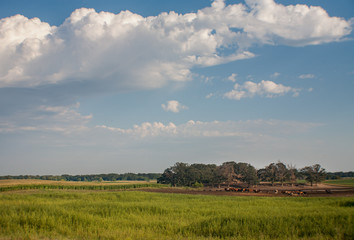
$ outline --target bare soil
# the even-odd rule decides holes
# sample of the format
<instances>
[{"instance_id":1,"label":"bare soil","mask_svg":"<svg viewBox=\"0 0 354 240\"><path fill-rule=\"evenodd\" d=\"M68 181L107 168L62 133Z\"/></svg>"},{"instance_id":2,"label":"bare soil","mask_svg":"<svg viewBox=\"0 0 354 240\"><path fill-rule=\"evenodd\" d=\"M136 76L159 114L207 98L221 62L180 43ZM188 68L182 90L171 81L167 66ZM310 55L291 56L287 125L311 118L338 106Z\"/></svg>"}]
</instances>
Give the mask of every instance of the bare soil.
<instances>
[{"instance_id":1,"label":"bare soil","mask_svg":"<svg viewBox=\"0 0 354 240\"><path fill-rule=\"evenodd\" d=\"M340 186L329 185L323 184L319 184L316 186L303 185L297 186L278 186L260 185L249 188L251 192L242 192L226 191L225 188L210 188L208 187L199 189L187 188L169 187L171 188L162 188L156 189L152 188L136 189L136 191L154 192L163 193L188 194L210 195L223 196L256 196L279 197L354 197L354 187ZM252 190L260 190L257 193ZM302 195L297 193L302 192Z\"/></svg>"}]
</instances>

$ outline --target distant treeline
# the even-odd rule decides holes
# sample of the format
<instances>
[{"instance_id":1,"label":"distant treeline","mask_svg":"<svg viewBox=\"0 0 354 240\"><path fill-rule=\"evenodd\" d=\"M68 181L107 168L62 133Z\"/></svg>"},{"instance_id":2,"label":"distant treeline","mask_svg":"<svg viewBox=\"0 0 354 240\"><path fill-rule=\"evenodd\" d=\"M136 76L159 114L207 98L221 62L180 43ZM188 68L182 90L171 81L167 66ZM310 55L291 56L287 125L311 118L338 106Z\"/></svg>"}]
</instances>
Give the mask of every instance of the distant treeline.
<instances>
[{"instance_id":1,"label":"distant treeline","mask_svg":"<svg viewBox=\"0 0 354 240\"><path fill-rule=\"evenodd\" d=\"M242 184L255 185L261 182L268 182L272 184L279 183L283 185L284 183L293 184L297 184L299 180L305 180L311 184L315 183L319 183L329 177L336 178L351 176L349 173L333 173L327 174L324 168L317 164L298 169L291 165L286 165L279 161L276 163L272 163L258 170L250 164L241 162L225 162L219 166L214 164L190 164L178 162L173 166L166 169L160 178L158 178L158 183L169 184L172 186L193 186L197 187L202 186L215 186L237 184Z\"/></svg>"},{"instance_id":2,"label":"distant treeline","mask_svg":"<svg viewBox=\"0 0 354 240\"><path fill-rule=\"evenodd\" d=\"M5 176L0 176L0 179L38 179L45 180L66 181L89 181L87 182L96 181L116 181L120 180L135 181L145 181L154 180L160 177L162 175L159 173L126 173L122 174L111 173L107 174L101 174L79 175L70 175L66 174L62 175L29 175L9 176L11 175Z\"/></svg>"}]
</instances>

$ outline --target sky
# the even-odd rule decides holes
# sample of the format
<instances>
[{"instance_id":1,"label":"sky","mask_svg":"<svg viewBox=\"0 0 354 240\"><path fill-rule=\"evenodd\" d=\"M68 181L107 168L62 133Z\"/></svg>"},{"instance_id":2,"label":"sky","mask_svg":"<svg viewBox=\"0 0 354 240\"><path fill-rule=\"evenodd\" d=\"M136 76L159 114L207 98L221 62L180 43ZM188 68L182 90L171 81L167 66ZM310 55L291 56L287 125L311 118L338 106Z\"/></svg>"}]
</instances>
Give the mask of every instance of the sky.
<instances>
[{"instance_id":1,"label":"sky","mask_svg":"<svg viewBox=\"0 0 354 240\"><path fill-rule=\"evenodd\" d=\"M214 0L175 1L149 0L96 1L92 0L0 0L0 175L93 174L97 173L160 172L178 162L221 164L226 161L247 162L259 169L273 162L279 161L300 168L318 163L328 171L354 171L354 0L329 1L325 0Z\"/></svg>"}]
</instances>

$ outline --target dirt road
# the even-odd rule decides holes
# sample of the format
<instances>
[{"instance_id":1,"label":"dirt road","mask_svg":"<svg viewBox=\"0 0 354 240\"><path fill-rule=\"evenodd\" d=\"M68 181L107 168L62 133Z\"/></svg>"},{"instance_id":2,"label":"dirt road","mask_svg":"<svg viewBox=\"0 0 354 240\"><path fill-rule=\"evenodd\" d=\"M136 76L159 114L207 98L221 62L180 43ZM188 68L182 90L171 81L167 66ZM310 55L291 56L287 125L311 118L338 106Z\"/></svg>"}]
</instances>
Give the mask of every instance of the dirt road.
<instances>
[{"instance_id":1,"label":"dirt road","mask_svg":"<svg viewBox=\"0 0 354 240\"><path fill-rule=\"evenodd\" d=\"M305 185L299 186L265 186L259 185L250 189L250 192L244 192L226 191L225 188L204 188L200 189L186 188L180 188L176 187L155 189L152 188L140 189L138 191L154 192L165 193L188 194L212 195L227 196L253 196L286 197L354 197L354 187L335 186L322 184L315 186L309 186ZM260 191L256 193L254 190Z\"/></svg>"}]
</instances>

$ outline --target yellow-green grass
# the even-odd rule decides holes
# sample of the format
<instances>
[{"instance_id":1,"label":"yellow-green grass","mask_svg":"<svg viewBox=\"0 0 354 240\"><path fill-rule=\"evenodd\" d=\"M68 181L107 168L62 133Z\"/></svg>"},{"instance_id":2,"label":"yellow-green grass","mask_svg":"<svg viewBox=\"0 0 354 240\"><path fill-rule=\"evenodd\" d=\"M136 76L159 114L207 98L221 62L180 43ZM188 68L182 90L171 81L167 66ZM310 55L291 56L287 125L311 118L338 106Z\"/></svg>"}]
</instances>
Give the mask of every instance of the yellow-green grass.
<instances>
[{"instance_id":1,"label":"yellow-green grass","mask_svg":"<svg viewBox=\"0 0 354 240\"><path fill-rule=\"evenodd\" d=\"M91 182L77 181L56 181L50 180L30 179L3 179L5 180L0 180L0 187L18 185L30 185L37 184L42 185L40 184L63 185L107 185L128 184L139 184L152 183L156 183L156 180L148 181L101 181L103 182L95 181Z\"/></svg>"},{"instance_id":2,"label":"yellow-green grass","mask_svg":"<svg viewBox=\"0 0 354 240\"><path fill-rule=\"evenodd\" d=\"M171 239L353 239L353 232L354 198L284 198L211 196L199 195L169 194L128 191L109 192L104 191L34 190L15 192L11 191L0 193L0 239Z\"/></svg>"},{"instance_id":3,"label":"yellow-green grass","mask_svg":"<svg viewBox=\"0 0 354 240\"><path fill-rule=\"evenodd\" d=\"M341 178L343 179L329 180L327 180L323 183L327 184L336 185L351 186L354 186L354 178Z\"/></svg>"},{"instance_id":4,"label":"yellow-green grass","mask_svg":"<svg viewBox=\"0 0 354 240\"><path fill-rule=\"evenodd\" d=\"M148 187L153 187L157 188L164 187L164 185L158 184L156 182L138 181L127 181L105 182L69 182L61 181L39 180L1 180L0 185L0 192L21 190L40 189L55 189L88 190L118 190L139 188Z\"/></svg>"}]
</instances>

